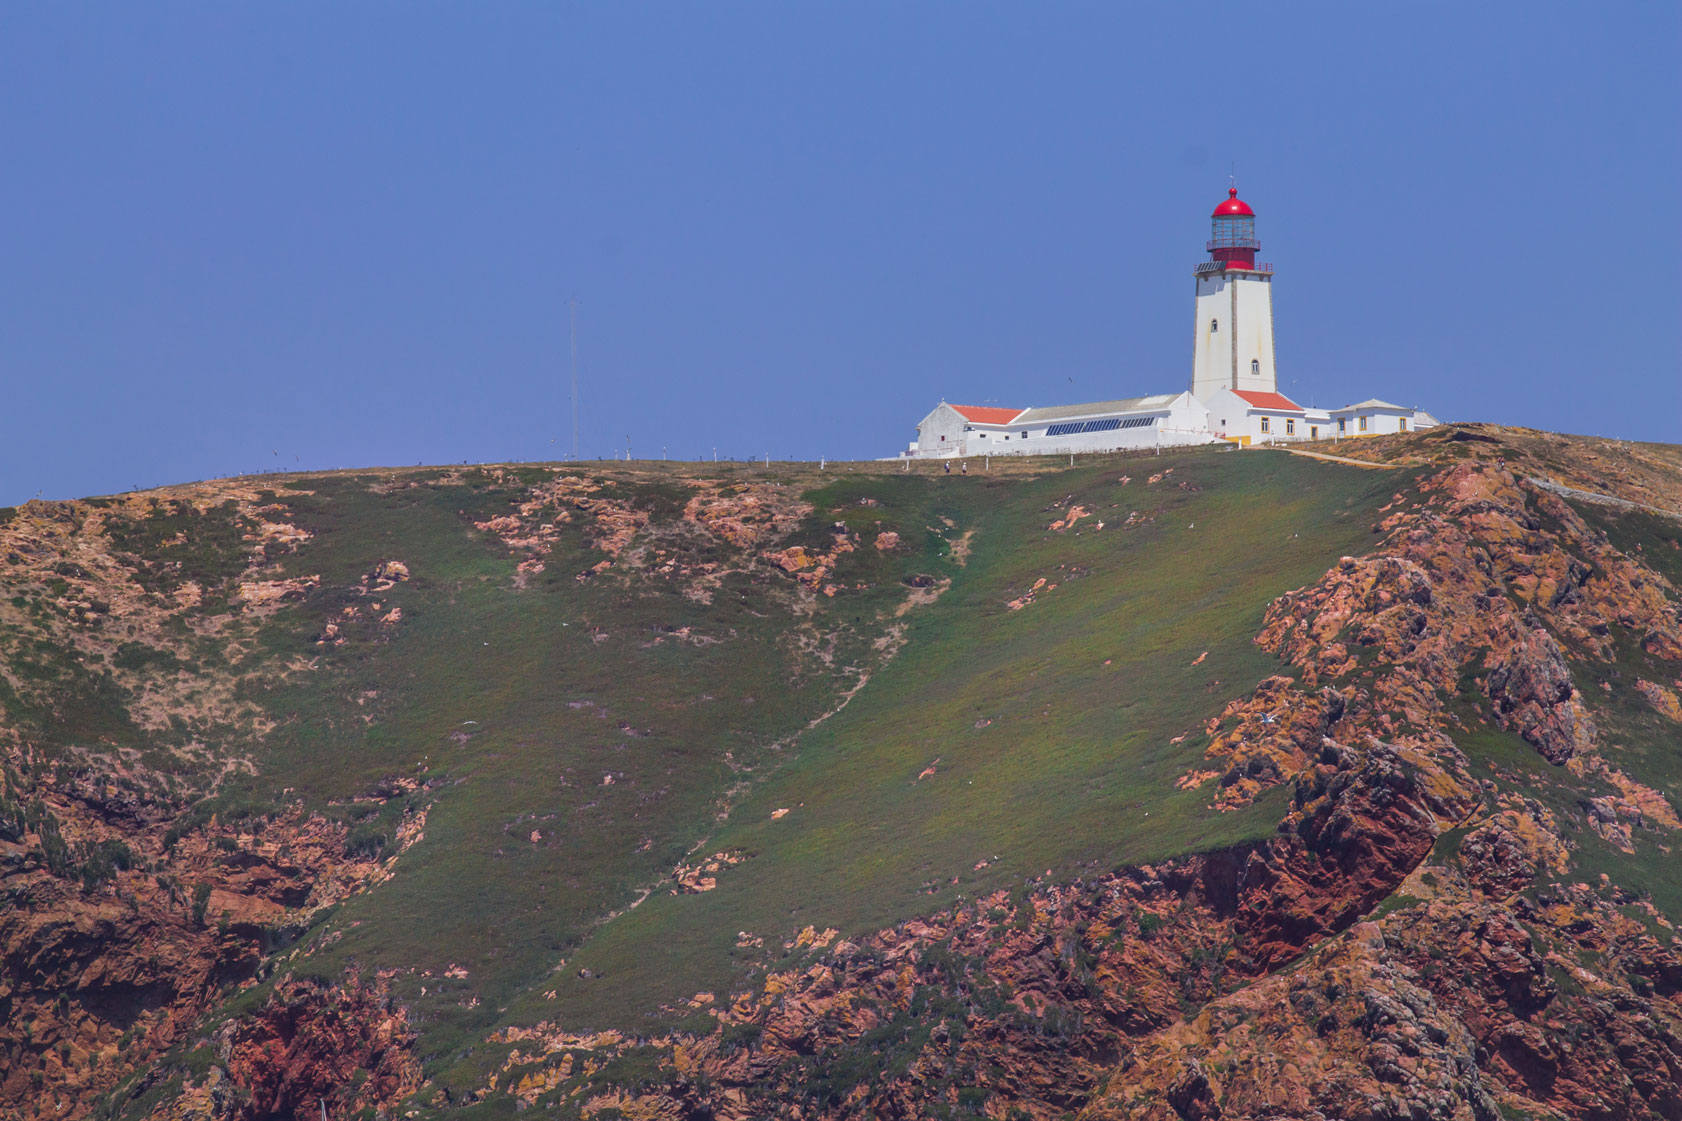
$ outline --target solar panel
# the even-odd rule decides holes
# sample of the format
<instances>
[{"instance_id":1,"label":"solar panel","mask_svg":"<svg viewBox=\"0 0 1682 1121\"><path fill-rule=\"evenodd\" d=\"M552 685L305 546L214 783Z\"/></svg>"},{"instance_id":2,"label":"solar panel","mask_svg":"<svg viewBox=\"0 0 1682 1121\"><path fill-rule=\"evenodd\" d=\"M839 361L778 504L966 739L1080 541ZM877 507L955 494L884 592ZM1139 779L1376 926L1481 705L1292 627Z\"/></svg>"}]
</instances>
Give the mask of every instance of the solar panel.
<instances>
[{"instance_id":1,"label":"solar panel","mask_svg":"<svg viewBox=\"0 0 1682 1121\"><path fill-rule=\"evenodd\" d=\"M1132 429L1154 425L1158 418L1152 417L1131 417L1129 418L1108 418L1096 420L1058 423L1049 426L1044 434L1049 437L1112 431L1120 429Z\"/></svg>"}]
</instances>

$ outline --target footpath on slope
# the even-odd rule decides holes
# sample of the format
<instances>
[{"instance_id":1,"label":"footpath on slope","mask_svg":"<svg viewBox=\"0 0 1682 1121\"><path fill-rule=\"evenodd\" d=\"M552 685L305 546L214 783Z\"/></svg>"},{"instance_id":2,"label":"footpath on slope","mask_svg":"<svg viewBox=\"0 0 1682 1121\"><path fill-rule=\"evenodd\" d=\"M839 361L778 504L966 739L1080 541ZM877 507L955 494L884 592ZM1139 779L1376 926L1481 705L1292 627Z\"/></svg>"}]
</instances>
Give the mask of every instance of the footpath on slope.
<instances>
[{"instance_id":1,"label":"footpath on slope","mask_svg":"<svg viewBox=\"0 0 1682 1121\"><path fill-rule=\"evenodd\" d=\"M1533 475L1526 477L1526 481L1562 497L1574 498L1602 505L1607 505L1622 509L1643 511L1673 518L1682 518L1682 511L1674 510L1568 486Z\"/></svg>"},{"instance_id":2,"label":"footpath on slope","mask_svg":"<svg viewBox=\"0 0 1682 1121\"><path fill-rule=\"evenodd\" d=\"M1299 456L1371 469L1394 469L1419 465L1416 463L1387 463L1367 461L1325 453L1313 452L1291 448L1271 446L1264 446L1255 450L1276 450Z\"/></svg>"}]
</instances>

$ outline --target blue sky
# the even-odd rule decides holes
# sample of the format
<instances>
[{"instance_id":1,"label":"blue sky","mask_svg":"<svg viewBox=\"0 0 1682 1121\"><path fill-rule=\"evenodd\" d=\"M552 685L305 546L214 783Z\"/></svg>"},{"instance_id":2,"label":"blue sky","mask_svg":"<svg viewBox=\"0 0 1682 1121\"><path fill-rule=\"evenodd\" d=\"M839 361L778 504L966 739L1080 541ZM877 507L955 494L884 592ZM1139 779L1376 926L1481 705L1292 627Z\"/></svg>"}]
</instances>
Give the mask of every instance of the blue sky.
<instances>
[{"instance_id":1,"label":"blue sky","mask_svg":"<svg viewBox=\"0 0 1682 1121\"><path fill-rule=\"evenodd\" d=\"M568 299L577 298L584 454L753 457L893 455L937 400L1038 406L1185 388L1193 335L1191 274L1233 167L1273 263L1281 389L1322 406L1378 395L1441 415L1641 439L1675 439L1682 412L1682 336L1675 282L1681 91L1674 66L1682 9L1675 4L684 4L12 4L0 16L0 502L96 493L269 468L556 458L568 451Z\"/></svg>"}]
</instances>

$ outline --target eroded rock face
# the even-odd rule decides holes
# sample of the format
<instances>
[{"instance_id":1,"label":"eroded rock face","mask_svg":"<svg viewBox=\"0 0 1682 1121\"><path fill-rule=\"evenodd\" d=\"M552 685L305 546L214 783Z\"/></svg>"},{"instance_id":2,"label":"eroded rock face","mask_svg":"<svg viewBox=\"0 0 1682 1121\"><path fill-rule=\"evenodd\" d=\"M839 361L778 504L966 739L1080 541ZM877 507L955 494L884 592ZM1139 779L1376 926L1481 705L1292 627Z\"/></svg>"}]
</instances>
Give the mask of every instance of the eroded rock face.
<instances>
[{"instance_id":1,"label":"eroded rock face","mask_svg":"<svg viewBox=\"0 0 1682 1121\"><path fill-rule=\"evenodd\" d=\"M1605 900L1585 889L1544 908L1459 890L1463 883L1450 873L1447 891L1406 917L1383 924L1390 956L1412 969L1422 985L1470 1031L1484 1057L1483 1067L1509 1104L1528 1112L1540 1106L1572 1116L1643 1116L1648 1110L1671 1117L1682 1103L1675 1093L1682 1057L1675 1030L1682 1024L1675 1001L1642 996L1638 970L1653 967L1653 956L1675 963L1675 952L1660 946Z\"/></svg>"},{"instance_id":2,"label":"eroded rock face","mask_svg":"<svg viewBox=\"0 0 1682 1121\"><path fill-rule=\"evenodd\" d=\"M1303 772L1316 747L1336 753L1360 733L1385 737L1405 752L1432 754L1474 722L1486 720L1523 738L1542 758L1581 777L1597 775L1620 792L1598 801L1595 818L1619 844L1631 821L1664 829L1674 810L1648 798L1649 813L1636 809L1635 783L1597 753L1597 727L1573 675L1568 655L1615 669L1615 633L1636 636L1646 653L1682 647L1675 590L1660 575L1615 549L1552 492L1520 481L1505 465L1461 463L1422 479L1413 498L1398 493L1377 529L1385 533L1377 553L1345 558L1315 585L1282 597L1269 607L1258 642L1295 665L1300 679L1273 677L1210 723L1210 760L1225 763L1224 773L1198 770L1181 781L1193 786L1218 773L1215 806L1247 805L1261 791ZM1636 687L1660 713L1666 712L1659 686L1641 680Z\"/></svg>"},{"instance_id":3,"label":"eroded rock face","mask_svg":"<svg viewBox=\"0 0 1682 1121\"><path fill-rule=\"evenodd\" d=\"M1462 676L1471 675L1498 725L1516 732L1553 764L1592 749L1596 730L1572 677L1556 632L1593 657L1610 660L1612 624L1640 630L1655 647L1682 640L1674 607L1662 579L1610 547L1555 495L1522 487L1506 469L1464 463L1420 483L1421 502L1398 499L1396 511L1381 526L1389 532L1378 554L1344 560L1317 585L1280 599L1269 610L1259 641L1303 669L1306 683L1338 682L1348 701L1379 709L1381 727L1427 726L1445 723L1442 698L1460 695ZM1362 660L1380 667L1366 691ZM1543 529L1540 512L1556 527Z\"/></svg>"},{"instance_id":4,"label":"eroded rock face","mask_svg":"<svg viewBox=\"0 0 1682 1121\"><path fill-rule=\"evenodd\" d=\"M266 1118L307 1117L326 1107L331 1116L352 1116L365 1109L385 1115L420 1083L420 1068L412 1054L413 1034L402 1013L380 990L354 982L337 986L283 980L254 1014L226 1025L217 1036L217 1064L187 1086L162 1115L172 1121L259 1121Z\"/></svg>"},{"instance_id":5,"label":"eroded rock face","mask_svg":"<svg viewBox=\"0 0 1682 1121\"><path fill-rule=\"evenodd\" d=\"M1081 1115L1091 1121L1174 1121L1179 1118L1323 1117L1377 1119L1425 1117L1469 1121L1491 1121L1500 1115L1479 1071L1476 1039L1419 981L1417 975L1387 954L1381 926L1365 922L1314 957L1313 968L1280 974L1205 1006L1198 1014L1156 1035L1128 1055Z\"/></svg>"},{"instance_id":6,"label":"eroded rock face","mask_svg":"<svg viewBox=\"0 0 1682 1121\"><path fill-rule=\"evenodd\" d=\"M611 571L623 556L626 566L652 578L677 584L689 598L709 603L727 574L767 564L795 577L801 586L821 591L839 553L856 547L846 533L837 534L833 549L823 553L799 547L775 549L814 509L789 488L776 482L725 483L706 477L680 477L679 483L691 491L677 520L650 534L653 517L630 496L609 493L602 481L566 474L534 486L522 487L507 471L493 470L490 476L519 494L511 512L473 523L478 531L493 535L521 559L514 578L520 588L545 572L567 527L577 525L601 559L573 576L584 582ZM696 535L726 542L735 552L735 566L715 560L695 560L677 546ZM885 551L898 542L895 533L877 545Z\"/></svg>"},{"instance_id":7,"label":"eroded rock face","mask_svg":"<svg viewBox=\"0 0 1682 1121\"><path fill-rule=\"evenodd\" d=\"M260 839L215 826L174 843L165 875L134 868L116 869L111 880L92 890L43 866L29 849L33 836L1 846L0 890L29 904L0 910L0 949L9 970L0 998L0 1023L10 1057L0 1077L0 1103L20 1117L57 1117L83 1108L105 1090L190 1036L202 1016L223 999L230 986L254 983L268 954L287 945L308 925L309 916L389 872L385 863L345 852L346 827L310 815L296 814L271 821ZM162 859L161 825L150 834L127 834L144 859ZM69 832L83 828L71 807L58 807Z\"/></svg>"},{"instance_id":8,"label":"eroded rock face","mask_svg":"<svg viewBox=\"0 0 1682 1121\"><path fill-rule=\"evenodd\" d=\"M0 524L8 596L0 602L0 663L13 699L0 726L0 1054L0 1114L19 1117L82 1116L103 1093L189 1037L205 1013L238 986L254 983L268 955L297 937L315 913L389 873L390 856L348 852L346 827L295 806L269 808L249 821L182 820L183 811L223 778L251 770L245 749L273 728L249 693L305 672L297 665L248 658L255 627L317 589L317 576L286 577L282 565L312 538L249 482L233 481L87 502L30 504ZM409 577L403 562L391 558L347 594L346 627L368 599ZM101 697L97 721L63 713L63 695ZM405 818L411 841L425 815ZM151 753L129 745L153 735ZM370 805L411 792L394 789Z\"/></svg>"}]
</instances>

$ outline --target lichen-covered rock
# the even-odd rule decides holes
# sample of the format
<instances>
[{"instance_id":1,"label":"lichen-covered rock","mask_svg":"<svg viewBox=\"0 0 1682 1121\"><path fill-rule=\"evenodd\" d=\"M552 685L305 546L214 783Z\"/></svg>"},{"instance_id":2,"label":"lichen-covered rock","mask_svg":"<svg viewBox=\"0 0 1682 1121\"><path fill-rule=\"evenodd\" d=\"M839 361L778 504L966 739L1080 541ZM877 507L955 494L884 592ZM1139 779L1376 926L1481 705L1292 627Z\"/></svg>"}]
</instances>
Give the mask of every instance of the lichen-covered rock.
<instances>
[{"instance_id":1,"label":"lichen-covered rock","mask_svg":"<svg viewBox=\"0 0 1682 1121\"><path fill-rule=\"evenodd\" d=\"M1173 1121L1191 1116L1229 1119L1300 1117L1493 1121L1499 1113L1479 1071L1476 1039L1419 981L1413 971L1388 956L1381 927L1368 922L1314 954L1306 968L1280 974L1204 1006L1198 1014L1151 1038L1127 1056L1080 1116L1083 1121Z\"/></svg>"}]
</instances>

